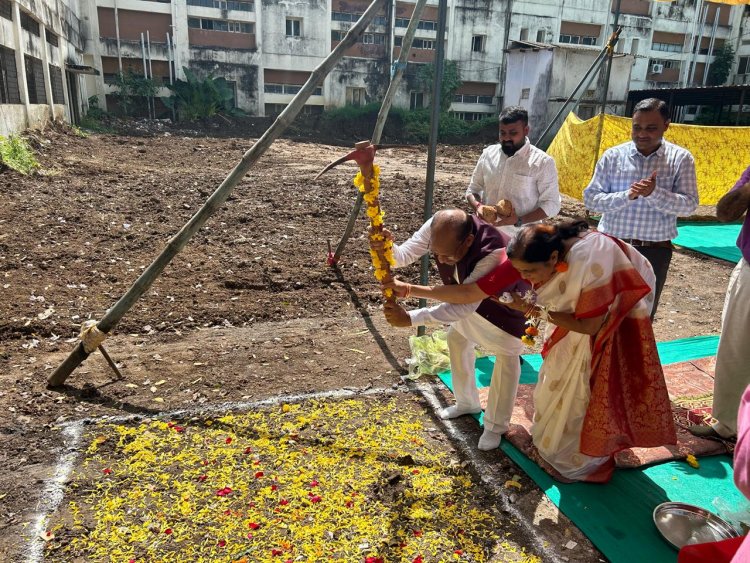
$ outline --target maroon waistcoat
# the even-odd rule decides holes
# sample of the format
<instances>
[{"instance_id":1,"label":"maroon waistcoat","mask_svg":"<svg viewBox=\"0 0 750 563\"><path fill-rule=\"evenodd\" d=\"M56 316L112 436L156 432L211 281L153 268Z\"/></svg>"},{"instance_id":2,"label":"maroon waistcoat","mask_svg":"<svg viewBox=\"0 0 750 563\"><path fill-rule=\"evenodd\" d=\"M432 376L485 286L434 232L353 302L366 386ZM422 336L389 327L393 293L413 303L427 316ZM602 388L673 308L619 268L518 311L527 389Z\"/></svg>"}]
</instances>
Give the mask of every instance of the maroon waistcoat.
<instances>
[{"instance_id":1,"label":"maroon waistcoat","mask_svg":"<svg viewBox=\"0 0 750 563\"><path fill-rule=\"evenodd\" d=\"M474 239L466 254L455 266L457 276L461 283L469 276L478 262L496 250L507 246L509 237L492 226L472 215L472 232ZM476 312L491 323L509 334L520 337L524 334L526 320L523 314L488 298L481 303ZM445 285L456 284L454 276L454 266L447 265L440 262L435 258L441 279ZM524 294L531 286L522 280L507 290Z\"/></svg>"}]
</instances>

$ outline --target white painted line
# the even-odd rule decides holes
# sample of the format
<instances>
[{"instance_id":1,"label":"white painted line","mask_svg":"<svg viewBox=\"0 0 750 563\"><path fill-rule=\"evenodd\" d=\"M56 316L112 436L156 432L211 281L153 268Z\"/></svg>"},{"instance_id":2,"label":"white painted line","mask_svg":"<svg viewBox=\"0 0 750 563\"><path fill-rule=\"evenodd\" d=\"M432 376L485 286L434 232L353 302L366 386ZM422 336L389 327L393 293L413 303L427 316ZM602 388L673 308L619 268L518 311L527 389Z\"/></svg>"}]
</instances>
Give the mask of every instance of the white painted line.
<instances>
[{"instance_id":1,"label":"white painted line","mask_svg":"<svg viewBox=\"0 0 750 563\"><path fill-rule=\"evenodd\" d=\"M447 434L455 441L463 455L467 457L475 467L484 485L491 489L496 496L501 499L502 510L516 519L513 523L525 529L528 540L532 542L539 555L544 554L545 561L560 562L567 561L553 552L554 548L539 537L539 530L534 527L533 523L526 515L522 514L516 506L508 501L507 491L503 488L502 484L489 477L492 473L491 465L479 456L478 457L476 443L469 443L465 434L456 428L455 424L451 419L446 420L438 418ZM439 380L432 383L408 383L409 387L419 392L423 397L436 411L444 407L437 396L436 389L446 388Z\"/></svg>"},{"instance_id":2,"label":"white painted line","mask_svg":"<svg viewBox=\"0 0 750 563\"><path fill-rule=\"evenodd\" d=\"M36 517L31 530L30 544L26 560L29 563L40 563L44 558L45 541L41 537L47 530L49 516L57 510L64 497L65 488L79 455L80 444L83 433L84 424L80 421L74 424L67 425L62 431L64 442L64 451L58 462L53 475L47 482L40 498Z\"/></svg>"}]
</instances>

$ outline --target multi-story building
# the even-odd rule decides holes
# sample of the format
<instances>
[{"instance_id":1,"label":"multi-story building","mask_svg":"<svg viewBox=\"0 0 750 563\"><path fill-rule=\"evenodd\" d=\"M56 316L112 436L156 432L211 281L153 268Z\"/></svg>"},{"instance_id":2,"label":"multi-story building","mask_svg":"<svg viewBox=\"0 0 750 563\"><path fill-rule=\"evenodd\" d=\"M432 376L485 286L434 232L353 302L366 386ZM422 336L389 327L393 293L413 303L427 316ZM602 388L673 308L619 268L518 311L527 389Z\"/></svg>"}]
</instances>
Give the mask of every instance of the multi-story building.
<instances>
[{"instance_id":1,"label":"multi-story building","mask_svg":"<svg viewBox=\"0 0 750 563\"><path fill-rule=\"evenodd\" d=\"M275 115L287 104L316 67L339 42L368 5L367 0L306 0L292 3L275 0L81 0L69 8L63 1L0 0L1 63L0 103L25 105L27 115L34 114L33 106L48 104L55 112L54 83L69 103L70 88L60 88L55 69L94 69L78 84L77 100L85 106L87 96L98 95L101 107L113 107L113 83L119 73L129 70L164 82L185 77L184 68L200 76L224 77L233 86L236 106L254 115ZM724 44L733 45L737 56L728 83L743 83L750 75L750 13L748 6L731 6L700 0L447 0L445 57L457 63L463 83L452 101L451 111L463 119L476 119L495 114L504 102L511 42L557 47L576 46L566 51L571 70L582 67L573 58L577 52L587 60L604 46L616 20L623 30L617 50L629 56L629 82L620 80L616 97L624 99L628 89L703 85L715 51ZM377 101L383 97L416 0L391 0L308 101L304 111ZM427 1L408 60L406 78L394 101L397 106L415 108L429 105L429 90L416 79L419 66L434 62L437 43L438 0ZM25 73L12 70L9 61L29 70Z\"/></svg>"}]
</instances>

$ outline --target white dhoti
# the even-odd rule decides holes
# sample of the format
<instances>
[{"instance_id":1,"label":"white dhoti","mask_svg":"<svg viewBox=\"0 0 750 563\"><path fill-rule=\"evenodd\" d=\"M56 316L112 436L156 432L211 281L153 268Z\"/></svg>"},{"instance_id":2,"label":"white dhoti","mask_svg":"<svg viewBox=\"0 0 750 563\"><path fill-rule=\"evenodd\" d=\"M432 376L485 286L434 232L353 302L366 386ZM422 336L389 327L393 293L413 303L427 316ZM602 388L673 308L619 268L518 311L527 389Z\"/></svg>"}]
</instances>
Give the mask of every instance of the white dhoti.
<instances>
[{"instance_id":1,"label":"white dhoti","mask_svg":"<svg viewBox=\"0 0 750 563\"><path fill-rule=\"evenodd\" d=\"M452 324L448 330L447 337L456 405L459 410L470 412L478 412L481 408L475 375L475 348L478 344L486 351L496 356L484 418L485 429L501 434L507 431L512 412L521 371L519 357L524 347L519 337L511 335L500 329L475 312L467 317Z\"/></svg>"},{"instance_id":2,"label":"white dhoti","mask_svg":"<svg viewBox=\"0 0 750 563\"><path fill-rule=\"evenodd\" d=\"M741 398L750 381L750 264L743 258L739 262L731 274L726 294L722 317L722 329L717 354L714 384L713 417L719 421L713 425L718 434L727 438L737 435L737 416Z\"/></svg>"}]
</instances>

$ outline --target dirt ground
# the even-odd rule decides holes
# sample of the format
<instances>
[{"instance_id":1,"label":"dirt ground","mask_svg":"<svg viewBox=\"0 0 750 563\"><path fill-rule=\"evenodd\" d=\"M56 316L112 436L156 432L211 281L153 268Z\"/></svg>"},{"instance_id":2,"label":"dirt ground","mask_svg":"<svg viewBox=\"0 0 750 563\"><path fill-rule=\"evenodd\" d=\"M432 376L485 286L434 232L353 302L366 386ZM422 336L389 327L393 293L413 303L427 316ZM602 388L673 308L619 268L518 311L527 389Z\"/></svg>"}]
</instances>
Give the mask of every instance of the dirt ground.
<instances>
[{"instance_id":1,"label":"dirt ground","mask_svg":"<svg viewBox=\"0 0 750 563\"><path fill-rule=\"evenodd\" d=\"M64 130L49 129L33 138L44 172L27 178L5 169L0 175L0 461L6 471L0 473L0 553L4 562L24 557L27 525L36 515L45 480L51 475L62 445L57 424L75 419L132 413L153 414L185 407L346 388L360 389L403 385L410 330L393 329L385 323L366 248L365 221L361 216L338 270L325 265L328 239L335 245L343 231L356 192L350 182L356 170L353 164L343 165L314 182L315 173L349 148L278 140L210 220L121 321L105 345L125 376L118 381L98 353L75 370L64 389L46 390L46 379L74 347L81 322L101 318L214 190L254 141L249 138L212 138L165 130L140 136L94 135L84 138ZM658 340L718 333L724 293L731 265L680 250L675 255L654 328ZM427 149L421 146L379 152L385 225L402 241L421 225ZM536 537L549 547L549 560L598 561L601 556L524 475L523 491L513 500ZM438 147L434 209L462 204L462 194L482 146ZM499 481L521 472L498 451L481 455ZM479 437L473 420L458 423L472 447ZM563 214L571 217L584 211L581 204L566 199ZM401 272L407 279L418 279L416 266ZM152 392L156 379L167 381Z\"/></svg>"}]
</instances>

